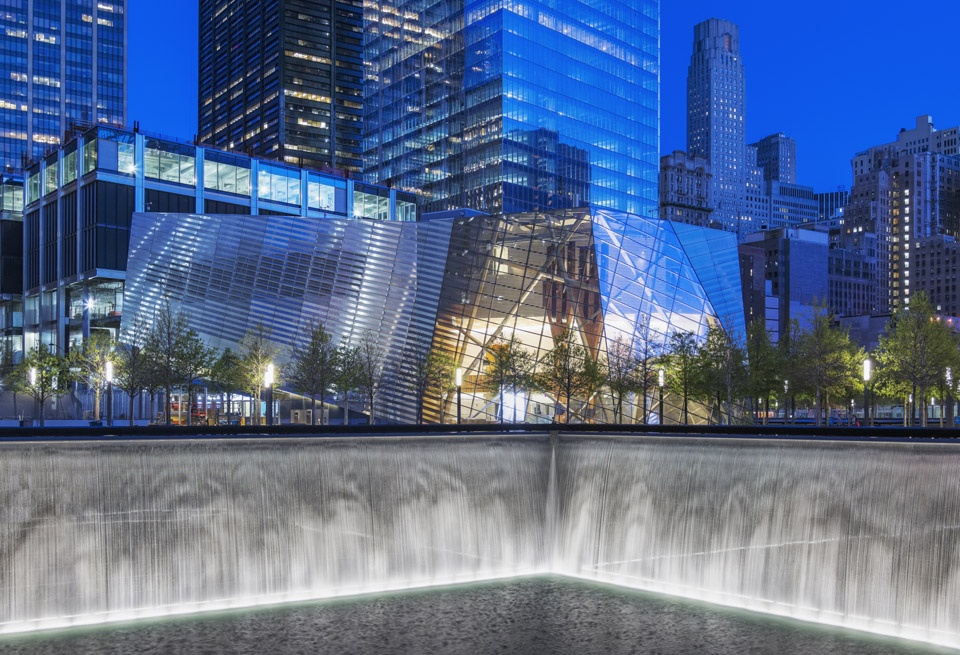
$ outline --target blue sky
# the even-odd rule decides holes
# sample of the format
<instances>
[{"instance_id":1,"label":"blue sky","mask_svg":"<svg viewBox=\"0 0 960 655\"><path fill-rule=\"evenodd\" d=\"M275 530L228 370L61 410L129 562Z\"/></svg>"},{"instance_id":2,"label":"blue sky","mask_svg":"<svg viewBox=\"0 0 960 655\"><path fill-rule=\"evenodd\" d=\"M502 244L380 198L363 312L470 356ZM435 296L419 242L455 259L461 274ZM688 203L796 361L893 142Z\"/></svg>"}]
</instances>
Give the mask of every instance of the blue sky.
<instances>
[{"instance_id":1,"label":"blue sky","mask_svg":"<svg viewBox=\"0 0 960 655\"><path fill-rule=\"evenodd\" d=\"M932 114L939 129L960 124L960 56L956 48L956 27L960 20L960 0L933 0L915 5L883 0L807 0L803 3L744 0L661 0L661 153L685 148L686 69L689 62L693 24L710 17L726 18L741 25L741 47L747 75L747 136L751 141L781 130L798 141L798 181L824 191L850 185L849 159L858 150L892 140L901 127L913 127L916 115ZM190 139L196 131L197 59L197 0L134 0L128 3L130 12L129 59L130 72L129 119L139 121L144 130Z\"/></svg>"}]
</instances>

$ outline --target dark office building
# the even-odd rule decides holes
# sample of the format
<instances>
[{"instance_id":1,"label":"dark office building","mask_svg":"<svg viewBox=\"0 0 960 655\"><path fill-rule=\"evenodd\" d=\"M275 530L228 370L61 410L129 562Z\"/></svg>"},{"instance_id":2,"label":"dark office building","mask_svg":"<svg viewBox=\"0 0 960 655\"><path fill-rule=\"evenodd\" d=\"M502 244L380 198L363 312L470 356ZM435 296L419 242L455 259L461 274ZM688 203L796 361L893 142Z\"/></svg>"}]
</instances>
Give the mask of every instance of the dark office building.
<instances>
[{"instance_id":1,"label":"dark office building","mask_svg":"<svg viewBox=\"0 0 960 655\"><path fill-rule=\"evenodd\" d=\"M355 172L361 171L363 52L363 7L359 0L200 0L199 57L199 138L202 143L314 169L329 167Z\"/></svg>"}]
</instances>

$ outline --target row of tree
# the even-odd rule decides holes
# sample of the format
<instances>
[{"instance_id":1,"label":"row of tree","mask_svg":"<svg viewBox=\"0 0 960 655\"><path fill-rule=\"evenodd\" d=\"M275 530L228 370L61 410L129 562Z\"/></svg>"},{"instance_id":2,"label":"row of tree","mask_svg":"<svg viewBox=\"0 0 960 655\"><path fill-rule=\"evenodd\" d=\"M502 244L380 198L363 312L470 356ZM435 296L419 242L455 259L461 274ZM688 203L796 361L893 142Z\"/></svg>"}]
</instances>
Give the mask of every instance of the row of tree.
<instances>
[{"instance_id":1,"label":"row of tree","mask_svg":"<svg viewBox=\"0 0 960 655\"><path fill-rule=\"evenodd\" d=\"M689 424L692 403L713 422L731 424L760 415L765 423L773 398L796 411L798 401L812 406L817 425L823 421L835 399L846 401L863 393L865 383L880 402L903 403L912 417L914 407L924 408L931 393L943 401L956 391L952 371L960 371L960 344L952 327L937 317L923 294L916 294L910 305L894 314L876 350L870 356L852 342L824 306L815 308L804 329L795 320L787 334L774 344L761 319L750 324L744 339L735 338L715 322L702 340L690 332L674 332L665 341L649 338L645 324L638 327L634 341L615 340L602 357L583 346L576 332L565 328L554 337L551 350L539 358L515 336L498 339L486 352L472 389L492 395L501 421L525 418L504 415L507 394L543 393L555 403L555 421L624 421L624 403L631 394L635 395L638 422L647 424L660 383L678 405L678 421ZM187 422L191 421L195 394L202 384L211 393L220 395L229 420L232 416L231 397L245 393L253 399L252 418L258 423L269 368L281 354L270 339L270 331L259 325L245 334L238 353L207 348L182 315L168 310L158 314L150 327L136 321L121 342L97 332L65 358L41 344L27 355L13 373L14 390L32 395L42 407L50 397L66 390L73 382L85 383L94 394L94 412L98 417L109 361L114 369L113 385L128 397L131 424L137 397L146 393L151 400L162 393L165 423L171 423L171 396L176 389L187 396ZM356 346L336 342L320 323L309 325L302 340L285 353L288 367L272 381L313 400L313 422L317 424L317 401L322 408L334 391L341 397L348 417L350 393L359 393L373 423L375 404L385 380L384 352L371 332ZM412 348L403 354L400 385L412 394L418 408L417 421L422 423L424 400L431 395L442 398L453 389L455 362L443 351ZM863 380L864 359L872 360L870 382ZM601 407L613 407L605 417Z\"/></svg>"}]
</instances>

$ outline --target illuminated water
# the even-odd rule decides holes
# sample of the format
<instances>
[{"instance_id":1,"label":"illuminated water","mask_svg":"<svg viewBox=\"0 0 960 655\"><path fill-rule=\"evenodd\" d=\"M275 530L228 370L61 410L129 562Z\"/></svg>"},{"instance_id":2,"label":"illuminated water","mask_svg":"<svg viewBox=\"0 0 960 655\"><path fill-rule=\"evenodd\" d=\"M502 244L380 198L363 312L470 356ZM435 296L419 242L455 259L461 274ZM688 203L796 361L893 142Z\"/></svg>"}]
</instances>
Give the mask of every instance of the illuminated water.
<instances>
[{"instance_id":1,"label":"illuminated water","mask_svg":"<svg viewBox=\"0 0 960 655\"><path fill-rule=\"evenodd\" d=\"M960 647L960 447L953 445L861 444L713 439L526 437L511 438L197 441L21 445L0 445L0 631L11 632L550 572L686 596L755 610Z\"/></svg>"},{"instance_id":2,"label":"illuminated water","mask_svg":"<svg viewBox=\"0 0 960 655\"><path fill-rule=\"evenodd\" d=\"M741 655L747 653L797 655L912 655L953 652L836 628L832 629L639 592L555 578L518 580L297 605L270 609L249 610L8 637L0 645L8 655L167 655L209 655L228 653L239 655L384 655L641 655Z\"/></svg>"}]
</instances>

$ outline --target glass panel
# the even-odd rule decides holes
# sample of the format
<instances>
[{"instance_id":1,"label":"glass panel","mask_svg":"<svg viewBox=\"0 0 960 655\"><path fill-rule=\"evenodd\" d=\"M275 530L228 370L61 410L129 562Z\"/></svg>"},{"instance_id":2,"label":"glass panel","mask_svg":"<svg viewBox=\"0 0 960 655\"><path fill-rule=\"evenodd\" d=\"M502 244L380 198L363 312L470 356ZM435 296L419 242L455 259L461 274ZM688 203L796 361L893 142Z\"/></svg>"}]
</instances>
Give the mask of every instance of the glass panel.
<instances>
[{"instance_id":1,"label":"glass panel","mask_svg":"<svg viewBox=\"0 0 960 655\"><path fill-rule=\"evenodd\" d=\"M308 208L331 212L336 211L336 187L330 182L312 174L310 174L308 182Z\"/></svg>"},{"instance_id":2,"label":"glass panel","mask_svg":"<svg viewBox=\"0 0 960 655\"><path fill-rule=\"evenodd\" d=\"M29 174L27 188L27 195L26 204L30 204L40 198L41 180L39 168Z\"/></svg>"},{"instance_id":3,"label":"glass panel","mask_svg":"<svg viewBox=\"0 0 960 655\"><path fill-rule=\"evenodd\" d=\"M56 159L53 160L46 163L44 179L44 195L54 192L58 189L58 163Z\"/></svg>"},{"instance_id":4,"label":"glass panel","mask_svg":"<svg viewBox=\"0 0 960 655\"><path fill-rule=\"evenodd\" d=\"M134 135L100 127L98 131L97 162L97 168L108 171L133 175L136 171L136 166L134 150Z\"/></svg>"},{"instance_id":5,"label":"glass panel","mask_svg":"<svg viewBox=\"0 0 960 655\"><path fill-rule=\"evenodd\" d=\"M195 184L195 152L193 147L186 145L150 139L145 144L145 177L191 186Z\"/></svg>"},{"instance_id":6,"label":"glass panel","mask_svg":"<svg viewBox=\"0 0 960 655\"><path fill-rule=\"evenodd\" d=\"M77 164L78 154L76 149L64 154L63 163L63 184L68 184L77 179L78 169Z\"/></svg>"},{"instance_id":7,"label":"glass panel","mask_svg":"<svg viewBox=\"0 0 960 655\"><path fill-rule=\"evenodd\" d=\"M258 173L258 194L261 199L290 204L300 204L300 171L267 164L261 164Z\"/></svg>"},{"instance_id":8,"label":"glass panel","mask_svg":"<svg viewBox=\"0 0 960 655\"><path fill-rule=\"evenodd\" d=\"M97 140L95 137L87 140L84 145L83 160L83 173L84 175L94 170L97 166Z\"/></svg>"}]
</instances>

